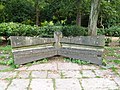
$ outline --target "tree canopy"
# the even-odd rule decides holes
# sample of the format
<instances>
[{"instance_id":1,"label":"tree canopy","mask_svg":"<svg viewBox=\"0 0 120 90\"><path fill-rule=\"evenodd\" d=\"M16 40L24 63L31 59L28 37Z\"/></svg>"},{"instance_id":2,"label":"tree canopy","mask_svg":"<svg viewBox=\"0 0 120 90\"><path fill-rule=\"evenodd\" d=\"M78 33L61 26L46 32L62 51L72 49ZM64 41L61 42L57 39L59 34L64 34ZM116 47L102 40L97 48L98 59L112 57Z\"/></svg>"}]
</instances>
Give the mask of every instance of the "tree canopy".
<instances>
[{"instance_id":1,"label":"tree canopy","mask_svg":"<svg viewBox=\"0 0 120 90\"><path fill-rule=\"evenodd\" d=\"M89 18L90 12L91 0L4 0L0 1L0 22L12 22L10 21L17 22L27 24L36 25L34 24L44 25L44 23L49 22L47 23L51 22L55 25L73 25L77 24L78 26L82 26L87 27L88 25ZM98 27L103 28L109 27L113 25L117 25L120 24L120 4L120 0L101 0L100 6L101 6L98 18L97 25Z\"/></svg>"}]
</instances>

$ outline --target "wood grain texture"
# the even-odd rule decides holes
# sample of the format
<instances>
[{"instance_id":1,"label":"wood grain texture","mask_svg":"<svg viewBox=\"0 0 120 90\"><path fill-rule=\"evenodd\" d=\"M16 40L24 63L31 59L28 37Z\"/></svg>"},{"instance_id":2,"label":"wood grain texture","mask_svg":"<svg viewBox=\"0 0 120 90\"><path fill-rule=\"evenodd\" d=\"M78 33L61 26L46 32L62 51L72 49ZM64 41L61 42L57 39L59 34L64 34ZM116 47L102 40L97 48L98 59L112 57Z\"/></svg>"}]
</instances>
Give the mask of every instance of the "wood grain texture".
<instances>
[{"instance_id":1,"label":"wood grain texture","mask_svg":"<svg viewBox=\"0 0 120 90\"><path fill-rule=\"evenodd\" d=\"M12 48L13 46L12 52L13 52L15 64L23 64L34 61L49 57L52 57L56 55L59 55L71 58L84 60L93 63L101 65L102 63L102 57L104 49L103 46L105 45L104 36L89 36L71 37L62 38L62 33L59 32L55 32L54 34L54 38L46 38L32 37L16 36L12 36L10 37L11 43Z\"/></svg>"}]
</instances>

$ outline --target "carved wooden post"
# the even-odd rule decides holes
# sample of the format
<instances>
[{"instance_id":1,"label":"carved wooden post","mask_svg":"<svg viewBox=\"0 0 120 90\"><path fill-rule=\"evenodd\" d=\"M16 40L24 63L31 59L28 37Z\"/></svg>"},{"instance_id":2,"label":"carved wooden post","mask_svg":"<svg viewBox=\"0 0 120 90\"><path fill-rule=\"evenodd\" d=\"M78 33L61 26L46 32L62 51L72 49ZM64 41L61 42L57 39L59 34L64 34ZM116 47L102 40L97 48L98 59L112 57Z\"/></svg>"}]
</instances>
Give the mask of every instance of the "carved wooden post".
<instances>
[{"instance_id":1,"label":"carved wooden post","mask_svg":"<svg viewBox=\"0 0 120 90\"><path fill-rule=\"evenodd\" d=\"M61 45L60 40L62 37L62 32L58 31L57 31L55 32L54 33L55 45L56 50L57 49L61 48Z\"/></svg>"}]
</instances>

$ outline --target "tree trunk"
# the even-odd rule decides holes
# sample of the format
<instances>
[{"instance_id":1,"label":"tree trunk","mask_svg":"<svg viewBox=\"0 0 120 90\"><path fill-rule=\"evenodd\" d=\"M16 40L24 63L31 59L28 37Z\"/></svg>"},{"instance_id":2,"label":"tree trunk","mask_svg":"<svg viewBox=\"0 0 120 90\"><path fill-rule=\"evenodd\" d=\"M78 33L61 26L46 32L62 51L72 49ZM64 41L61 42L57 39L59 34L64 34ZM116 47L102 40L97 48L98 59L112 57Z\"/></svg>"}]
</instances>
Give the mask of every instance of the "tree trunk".
<instances>
[{"instance_id":1,"label":"tree trunk","mask_svg":"<svg viewBox=\"0 0 120 90\"><path fill-rule=\"evenodd\" d=\"M39 10L37 8L36 13L36 25L40 26L39 25Z\"/></svg>"},{"instance_id":2,"label":"tree trunk","mask_svg":"<svg viewBox=\"0 0 120 90\"><path fill-rule=\"evenodd\" d=\"M97 23L98 17L100 6L100 4L101 0L92 0L91 3L91 10L89 19L88 30L88 35L95 36L93 35L97 35Z\"/></svg>"},{"instance_id":3,"label":"tree trunk","mask_svg":"<svg viewBox=\"0 0 120 90\"><path fill-rule=\"evenodd\" d=\"M81 14L80 10L77 14L76 21L77 26L81 26Z\"/></svg>"},{"instance_id":4,"label":"tree trunk","mask_svg":"<svg viewBox=\"0 0 120 90\"><path fill-rule=\"evenodd\" d=\"M39 0L36 0L35 6L36 10L36 25L40 26L39 25L39 17L40 13L39 8Z\"/></svg>"},{"instance_id":5,"label":"tree trunk","mask_svg":"<svg viewBox=\"0 0 120 90\"><path fill-rule=\"evenodd\" d=\"M82 16L81 9L81 4L82 4L81 0L77 0L77 5L76 3L77 7L77 13L76 20L76 24L77 26L81 26L81 14Z\"/></svg>"}]
</instances>

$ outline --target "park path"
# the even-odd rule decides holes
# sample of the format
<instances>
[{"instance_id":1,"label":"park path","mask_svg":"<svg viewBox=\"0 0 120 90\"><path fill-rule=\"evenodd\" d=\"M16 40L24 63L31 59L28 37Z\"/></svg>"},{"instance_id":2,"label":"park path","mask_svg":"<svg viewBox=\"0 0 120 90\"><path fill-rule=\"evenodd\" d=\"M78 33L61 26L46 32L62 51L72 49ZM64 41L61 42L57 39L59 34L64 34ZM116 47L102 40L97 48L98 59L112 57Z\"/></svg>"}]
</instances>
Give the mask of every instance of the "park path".
<instances>
[{"instance_id":1,"label":"park path","mask_svg":"<svg viewBox=\"0 0 120 90\"><path fill-rule=\"evenodd\" d=\"M80 65L73 63L69 62L65 62L64 63L63 58L58 57L54 57L46 63L37 64L28 66L26 65L21 66L19 69L16 69L12 71L8 71L0 72L0 90L120 90L120 77L116 73L109 69L106 70L101 68L102 67L93 64L85 65ZM117 73L120 74L120 70L119 68ZM1 69L6 66L0 66Z\"/></svg>"}]
</instances>

